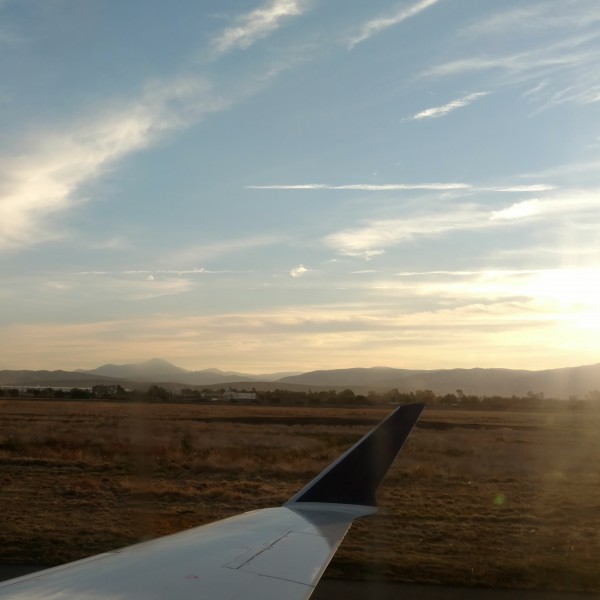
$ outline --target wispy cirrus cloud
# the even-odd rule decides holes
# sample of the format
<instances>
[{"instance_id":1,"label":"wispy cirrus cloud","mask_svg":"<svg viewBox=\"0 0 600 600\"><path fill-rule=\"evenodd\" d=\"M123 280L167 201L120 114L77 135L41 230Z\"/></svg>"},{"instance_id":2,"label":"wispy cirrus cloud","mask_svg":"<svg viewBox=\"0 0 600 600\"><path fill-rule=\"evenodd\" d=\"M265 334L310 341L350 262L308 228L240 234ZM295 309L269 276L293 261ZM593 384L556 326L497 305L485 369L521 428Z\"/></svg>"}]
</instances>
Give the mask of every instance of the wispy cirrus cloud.
<instances>
[{"instance_id":1,"label":"wispy cirrus cloud","mask_svg":"<svg viewBox=\"0 0 600 600\"><path fill-rule=\"evenodd\" d=\"M0 157L0 249L29 245L50 239L60 235L49 226L46 218L72 207L83 200L76 192L84 184L96 178L125 156L150 146L169 132L188 125L208 113L224 110L230 101L218 97L208 81L191 77L149 84L139 99L132 101L88 121L81 120L68 124L60 131L39 134L33 146L20 156Z\"/></svg>"},{"instance_id":2,"label":"wispy cirrus cloud","mask_svg":"<svg viewBox=\"0 0 600 600\"><path fill-rule=\"evenodd\" d=\"M73 273L73 275L84 276L90 276L119 275L171 275L178 275L176 276L187 275L213 274L218 272L205 269L206 268L193 268L191 269L141 269L120 271L112 273L107 271L80 271Z\"/></svg>"},{"instance_id":3,"label":"wispy cirrus cloud","mask_svg":"<svg viewBox=\"0 0 600 600\"><path fill-rule=\"evenodd\" d=\"M555 165L551 167L533 172L522 173L519 177L528 179L554 177L567 178L571 179L576 176L579 178L591 174L596 174L600 169L600 159L591 159L593 160L579 161L570 163Z\"/></svg>"},{"instance_id":4,"label":"wispy cirrus cloud","mask_svg":"<svg viewBox=\"0 0 600 600\"><path fill-rule=\"evenodd\" d=\"M371 220L361 226L347 229L330 234L323 240L327 245L343 255L369 258L384 253L386 249L403 243L418 237L430 237L457 231L471 231L510 226L529 220L569 215L573 218L579 216L600 225L600 218L597 209L600 190L572 190L568 194L562 193L552 197L531 199L515 203L499 210L490 210L476 204L465 204L457 206L446 212L439 211L402 218Z\"/></svg>"},{"instance_id":5,"label":"wispy cirrus cloud","mask_svg":"<svg viewBox=\"0 0 600 600\"><path fill-rule=\"evenodd\" d=\"M568 195L560 194L550 198L535 198L519 202L497 211L492 211L490 215L491 220L510 221L530 217L587 212L591 212L594 218L599 219L597 211L600 200L600 190L588 189L590 190L571 190Z\"/></svg>"},{"instance_id":6,"label":"wispy cirrus cloud","mask_svg":"<svg viewBox=\"0 0 600 600\"><path fill-rule=\"evenodd\" d=\"M507 55L489 56L479 56L458 59L437 65L426 71L423 75L430 76L453 76L463 73L496 69L514 72L539 71L554 67L568 67L585 61L590 55L585 52L557 53L552 54L548 49L543 52L538 50Z\"/></svg>"},{"instance_id":7,"label":"wispy cirrus cloud","mask_svg":"<svg viewBox=\"0 0 600 600\"><path fill-rule=\"evenodd\" d=\"M441 0L421 0L409 6L403 5L393 13L370 20L363 24L357 34L350 40L348 45L350 49L363 42L382 31L398 24L416 15L439 2Z\"/></svg>"},{"instance_id":8,"label":"wispy cirrus cloud","mask_svg":"<svg viewBox=\"0 0 600 600\"><path fill-rule=\"evenodd\" d=\"M522 6L500 10L490 15L473 22L463 29L462 33L475 36L506 35L514 36L518 31L528 34L532 32L571 28L583 29L592 26L600 20L600 14L595 0L568 0L550 1L546 0L529 6Z\"/></svg>"},{"instance_id":9,"label":"wispy cirrus cloud","mask_svg":"<svg viewBox=\"0 0 600 600\"><path fill-rule=\"evenodd\" d=\"M315 183L303 184L275 184L246 186L246 189L281 190L330 190L353 191L368 191L379 192L421 190L439 191L460 190L483 191L513 193L528 192L538 192L551 190L555 187L550 184L542 184L495 186L477 186L472 184L459 182L439 182L435 183L414 183L370 184L350 184L336 185Z\"/></svg>"},{"instance_id":10,"label":"wispy cirrus cloud","mask_svg":"<svg viewBox=\"0 0 600 600\"><path fill-rule=\"evenodd\" d=\"M526 39L528 49L523 51L492 55L475 51L466 56L435 65L422 73L424 77L437 78L456 77L462 75L487 72L488 78L486 85L496 88L525 84L531 87L522 95L527 101L549 106L567 103L580 104L588 104L600 101L600 78L597 74L600 67L600 50L597 43L599 34L594 31L578 31L553 43L549 43L545 37Z\"/></svg>"},{"instance_id":11,"label":"wispy cirrus cloud","mask_svg":"<svg viewBox=\"0 0 600 600\"><path fill-rule=\"evenodd\" d=\"M537 245L518 248L498 248L490 254L490 259L496 260L501 264L509 263L518 265L527 264L552 264L563 263L590 267L600 265L600 249L595 242L595 234L596 228L593 224L590 231L592 239L591 243L584 236L578 235L575 239L571 239L568 244L552 245Z\"/></svg>"},{"instance_id":12,"label":"wispy cirrus cloud","mask_svg":"<svg viewBox=\"0 0 600 600\"><path fill-rule=\"evenodd\" d=\"M326 244L341 254L368 258L385 252L385 249L410 240L418 236L431 236L457 229L473 229L481 225L485 212L478 207L465 205L461 207L455 207L452 212L422 215L401 219L382 219L369 221L363 226L347 229L327 235L324 240Z\"/></svg>"},{"instance_id":13,"label":"wispy cirrus cloud","mask_svg":"<svg viewBox=\"0 0 600 600\"><path fill-rule=\"evenodd\" d=\"M227 255L238 253L247 253L256 249L288 242L290 237L278 234L263 234L243 237L236 237L219 241L206 243L184 247L163 258L165 264L174 264L178 265L195 264Z\"/></svg>"},{"instance_id":14,"label":"wispy cirrus cloud","mask_svg":"<svg viewBox=\"0 0 600 600\"><path fill-rule=\"evenodd\" d=\"M37 285L42 289L69 295L69 302L73 298L79 298L82 291L88 294L93 290L94 296L104 302L109 302L115 300L133 302L168 296L180 295L193 289L198 282L191 277L184 277L184 272L178 273L163 273L147 271L123 272L91 271L62 276L56 275L45 281L38 281Z\"/></svg>"},{"instance_id":15,"label":"wispy cirrus cloud","mask_svg":"<svg viewBox=\"0 0 600 600\"><path fill-rule=\"evenodd\" d=\"M315 183L303 184L282 184L256 185L246 186L246 189L296 190L345 190L368 191L384 191L407 190L445 190L466 189L470 187L469 184L454 182L448 183L425 183L405 184L401 183L395 184L352 184L336 185Z\"/></svg>"},{"instance_id":16,"label":"wispy cirrus cloud","mask_svg":"<svg viewBox=\"0 0 600 600\"><path fill-rule=\"evenodd\" d=\"M247 49L258 41L279 28L284 21L291 17L300 15L306 10L307 4L306 0L271 0L253 11L237 17L234 25L225 29L213 42L213 49L216 55L224 54L235 49Z\"/></svg>"},{"instance_id":17,"label":"wispy cirrus cloud","mask_svg":"<svg viewBox=\"0 0 600 600\"><path fill-rule=\"evenodd\" d=\"M418 113L409 118L409 120L421 120L433 118L438 118L446 115L460 108L467 106L479 98L489 95L489 92L477 92L459 98L440 106L429 108Z\"/></svg>"},{"instance_id":18,"label":"wispy cirrus cloud","mask_svg":"<svg viewBox=\"0 0 600 600\"><path fill-rule=\"evenodd\" d=\"M539 192L548 191L556 189L556 186L549 184L530 184L528 185L514 185L491 187L485 187L477 188L477 191L482 191L501 192L510 193L533 192Z\"/></svg>"},{"instance_id":19,"label":"wispy cirrus cloud","mask_svg":"<svg viewBox=\"0 0 600 600\"><path fill-rule=\"evenodd\" d=\"M62 124L60 129L38 131L29 138L29 146L9 155L0 155L0 251L38 244L63 237L63 233L48 220L52 217L65 212L84 201L80 189L115 166L126 156L157 144L168 135L198 122L208 114L226 110L241 99L256 92L290 64L275 60L264 70L237 83L234 91L218 90L214 82L194 72L169 79L147 81L138 97L121 101L109 99L104 102L110 107L97 111L99 116L75 118ZM276 29L286 17L301 14L308 0L274 0L238 19L238 25L224 30L214 43L221 53L235 47L247 47Z\"/></svg>"}]
</instances>

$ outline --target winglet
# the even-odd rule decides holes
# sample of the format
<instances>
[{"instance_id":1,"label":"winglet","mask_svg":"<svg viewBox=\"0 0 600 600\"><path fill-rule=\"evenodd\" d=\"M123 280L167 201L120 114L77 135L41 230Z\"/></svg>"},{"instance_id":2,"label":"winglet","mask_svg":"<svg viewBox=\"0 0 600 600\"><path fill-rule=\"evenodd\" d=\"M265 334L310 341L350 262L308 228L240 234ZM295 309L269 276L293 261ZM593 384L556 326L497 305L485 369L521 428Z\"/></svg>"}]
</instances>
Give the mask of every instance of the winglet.
<instances>
[{"instance_id":1,"label":"winglet","mask_svg":"<svg viewBox=\"0 0 600 600\"><path fill-rule=\"evenodd\" d=\"M401 405L374 429L367 434L287 502L285 506L303 503L329 503L377 507L375 494L382 480L401 449L418 419L425 405L420 403Z\"/></svg>"}]
</instances>

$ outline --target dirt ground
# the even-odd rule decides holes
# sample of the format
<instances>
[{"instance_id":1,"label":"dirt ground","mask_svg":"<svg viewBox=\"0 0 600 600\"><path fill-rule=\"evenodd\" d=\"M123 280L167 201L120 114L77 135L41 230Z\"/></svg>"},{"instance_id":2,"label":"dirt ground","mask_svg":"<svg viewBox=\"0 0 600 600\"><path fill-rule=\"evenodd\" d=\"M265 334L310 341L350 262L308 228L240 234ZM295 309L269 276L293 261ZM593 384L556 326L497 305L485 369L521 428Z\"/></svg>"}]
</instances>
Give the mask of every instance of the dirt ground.
<instances>
[{"instance_id":1,"label":"dirt ground","mask_svg":"<svg viewBox=\"0 0 600 600\"><path fill-rule=\"evenodd\" d=\"M0 562L53 565L155 537L255 508L282 504L391 409L180 405L136 405L42 401L5 400L0 403ZM357 579L473 587L600 592L600 438L597 434L600 413L576 411L503 412L493 411L427 410L379 493L381 513L354 525L325 575L330 579Z\"/></svg>"}]
</instances>

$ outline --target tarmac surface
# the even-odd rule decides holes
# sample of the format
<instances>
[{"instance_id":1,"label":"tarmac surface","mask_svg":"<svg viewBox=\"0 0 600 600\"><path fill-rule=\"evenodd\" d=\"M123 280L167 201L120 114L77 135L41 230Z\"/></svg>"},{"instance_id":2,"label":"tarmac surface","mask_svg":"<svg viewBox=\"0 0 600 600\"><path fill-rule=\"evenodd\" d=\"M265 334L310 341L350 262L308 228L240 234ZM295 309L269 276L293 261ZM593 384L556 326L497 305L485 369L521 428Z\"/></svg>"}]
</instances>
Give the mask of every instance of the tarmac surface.
<instances>
[{"instance_id":1,"label":"tarmac surface","mask_svg":"<svg viewBox=\"0 0 600 600\"><path fill-rule=\"evenodd\" d=\"M342 598L346 600L396 600L400 599L421 600L551 600L592 600L600 597L600 595L569 592L535 591L527 590L500 590L481 588L466 588L428 585L354 581L321 580L310 600L329 600ZM22 576L42 569L45 567L26 565L12 565L0 564L0 581Z\"/></svg>"},{"instance_id":2,"label":"tarmac surface","mask_svg":"<svg viewBox=\"0 0 600 600\"><path fill-rule=\"evenodd\" d=\"M592 600L600 597L598 594L588 594L569 592L535 591L529 590L502 590L482 588L469 588L413 584L353 581L321 580L310 600L331 600L341 598L345 600L397 600L401 599L414 600L538 600Z\"/></svg>"}]
</instances>

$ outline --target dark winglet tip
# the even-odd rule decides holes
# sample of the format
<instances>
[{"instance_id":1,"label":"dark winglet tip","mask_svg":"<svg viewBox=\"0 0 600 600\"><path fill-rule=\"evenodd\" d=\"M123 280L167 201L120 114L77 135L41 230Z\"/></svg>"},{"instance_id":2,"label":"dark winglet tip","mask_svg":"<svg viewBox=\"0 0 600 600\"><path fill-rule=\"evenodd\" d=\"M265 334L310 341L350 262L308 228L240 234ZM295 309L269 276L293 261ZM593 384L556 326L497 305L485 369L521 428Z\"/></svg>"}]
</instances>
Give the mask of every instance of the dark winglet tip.
<instances>
[{"instance_id":1,"label":"dark winglet tip","mask_svg":"<svg viewBox=\"0 0 600 600\"><path fill-rule=\"evenodd\" d=\"M350 505L376 506L376 491L388 470L401 449L425 407L424 403L402 404L377 426L328 467L285 504L296 504L305 502L316 503L330 503Z\"/></svg>"}]
</instances>

